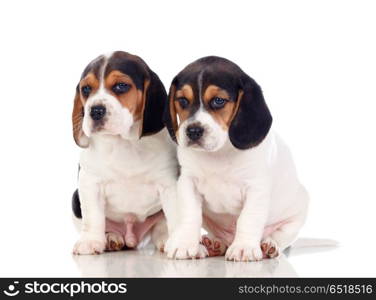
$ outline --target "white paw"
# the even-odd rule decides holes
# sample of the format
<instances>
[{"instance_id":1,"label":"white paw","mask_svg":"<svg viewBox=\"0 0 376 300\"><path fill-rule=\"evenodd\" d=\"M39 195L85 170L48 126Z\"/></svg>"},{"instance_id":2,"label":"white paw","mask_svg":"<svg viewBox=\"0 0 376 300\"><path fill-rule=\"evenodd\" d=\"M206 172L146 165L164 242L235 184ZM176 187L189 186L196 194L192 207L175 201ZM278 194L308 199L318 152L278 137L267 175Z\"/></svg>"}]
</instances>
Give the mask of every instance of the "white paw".
<instances>
[{"instance_id":1,"label":"white paw","mask_svg":"<svg viewBox=\"0 0 376 300\"><path fill-rule=\"evenodd\" d=\"M232 261L259 261L264 257L259 244L250 243L244 242L233 242L233 243L228 249L225 256L226 259Z\"/></svg>"},{"instance_id":2,"label":"white paw","mask_svg":"<svg viewBox=\"0 0 376 300\"><path fill-rule=\"evenodd\" d=\"M153 242L156 248L161 252L165 252L166 238L167 237L160 237L153 239Z\"/></svg>"},{"instance_id":3,"label":"white paw","mask_svg":"<svg viewBox=\"0 0 376 300\"><path fill-rule=\"evenodd\" d=\"M261 248L263 255L264 258L275 258L279 256L281 251L280 250L278 244L271 238L269 237L261 241Z\"/></svg>"},{"instance_id":4,"label":"white paw","mask_svg":"<svg viewBox=\"0 0 376 300\"><path fill-rule=\"evenodd\" d=\"M168 240L163 250L167 253L167 257L171 259L180 259L201 258L205 258L208 254L207 250L204 246L200 244L198 240L196 241L193 239L175 237L178 235L172 235Z\"/></svg>"},{"instance_id":5,"label":"white paw","mask_svg":"<svg viewBox=\"0 0 376 300\"><path fill-rule=\"evenodd\" d=\"M75 245L73 250L73 254L78 255L86 255L99 254L103 253L105 249L106 243L105 241L97 240L83 239L78 240Z\"/></svg>"}]
</instances>

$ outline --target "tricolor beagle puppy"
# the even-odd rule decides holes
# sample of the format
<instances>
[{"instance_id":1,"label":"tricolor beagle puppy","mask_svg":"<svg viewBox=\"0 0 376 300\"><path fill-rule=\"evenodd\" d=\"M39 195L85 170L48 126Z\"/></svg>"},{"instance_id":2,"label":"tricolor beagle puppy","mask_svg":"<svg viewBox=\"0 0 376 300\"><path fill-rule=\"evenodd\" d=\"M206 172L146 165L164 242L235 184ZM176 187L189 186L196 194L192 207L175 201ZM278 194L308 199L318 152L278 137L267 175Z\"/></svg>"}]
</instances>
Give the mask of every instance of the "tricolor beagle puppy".
<instances>
[{"instance_id":1,"label":"tricolor beagle puppy","mask_svg":"<svg viewBox=\"0 0 376 300\"><path fill-rule=\"evenodd\" d=\"M305 220L307 212L308 196L305 189L299 182L290 152L278 135L271 130L272 117L266 104L260 86L234 63L226 59L212 56L199 59L186 67L173 79L169 94L169 107L165 118L171 136L178 144L178 159L181 166L181 173L178 183L179 224L170 237L165 247L168 257L180 259L220 255L224 254L228 260L241 261L253 261L275 257L293 242ZM202 224L209 234L201 239L200 232Z\"/></svg>"},{"instance_id":2,"label":"tricolor beagle puppy","mask_svg":"<svg viewBox=\"0 0 376 300\"><path fill-rule=\"evenodd\" d=\"M128 53L120 51L100 56L91 62L84 71L77 87L72 117L74 140L83 150L80 158L78 188L73 197L73 211L77 222L81 228L81 237L74 247L74 254L90 254L101 253L105 250L119 250L125 247L133 248L140 244L151 233L151 237L157 248L162 248L167 238L167 228L162 209L168 216L170 203L175 203L177 172L176 147L169 137L162 120L164 108L167 101L167 94L161 81L142 59Z\"/></svg>"}]
</instances>

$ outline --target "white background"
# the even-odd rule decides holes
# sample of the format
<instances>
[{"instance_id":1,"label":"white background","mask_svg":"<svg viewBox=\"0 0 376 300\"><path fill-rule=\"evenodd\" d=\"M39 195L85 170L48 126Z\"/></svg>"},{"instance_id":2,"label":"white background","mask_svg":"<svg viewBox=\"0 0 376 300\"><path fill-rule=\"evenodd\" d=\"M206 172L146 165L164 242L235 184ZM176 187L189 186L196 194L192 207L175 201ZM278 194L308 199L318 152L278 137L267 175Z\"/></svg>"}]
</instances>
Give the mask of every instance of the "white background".
<instances>
[{"instance_id":1,"label":"white background","mask_svg":"<svg viewBox=\"0 0 376 300\"><path fill-rule=\"evenodd\" d=\"M336 239L341 246L331 251L292 255L288 260L299 276L376 276L375 247L376 194L375 190L376 150L375 120L376 110L376 8L373 1L155 1L35 1L1 1L0 8L0 136L1 140L0 157L1 191L0 198L0 276L78 276L82 274L70 253L77 236L71 223L70 198L76 185L79 150L72 139L71 114L75 87L86 64L101 53L116 50L124 50L141 56L161 78L167 89L174 75L193 60L206 55L223 56L237 63L262 86L274 118L274 127L291 147L301 179L312 196L309 218L301 233L302 237Z\"/></svg>"}]
</instances>

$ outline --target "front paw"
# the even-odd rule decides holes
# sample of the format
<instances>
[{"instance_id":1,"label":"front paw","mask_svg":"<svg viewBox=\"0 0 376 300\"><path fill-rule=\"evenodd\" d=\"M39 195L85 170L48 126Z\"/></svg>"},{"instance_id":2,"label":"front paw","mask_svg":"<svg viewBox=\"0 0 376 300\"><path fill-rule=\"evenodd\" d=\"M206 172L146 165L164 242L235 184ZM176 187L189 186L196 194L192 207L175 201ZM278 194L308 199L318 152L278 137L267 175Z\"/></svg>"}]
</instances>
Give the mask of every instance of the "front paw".
<instances>
[{"instance_id":1,"label":"front paw","mask_svg":"<svg viewBox=\"0 0 376 300\"><path fill-rule=\"evenodd\" d=\"M204 258L208 256L208 252L206 248L201 244L200 244L198 240L192 239L187 236L184 237L176 235L172 235L167 241L164 250L166 253L168 258L173 259L185 259L200 258Z\"/></svg>"},{"instance_id":2,"label":"front paw","mask_svg":"<svg viewBox=\"0 0 376 300\"><path fill-rule=\"evenodd\" d=\"M226 260L235 261L258 261L262 260L263 256L263 254L259 243L239 242L234 241L233 243L228 249L225 256Z\"/></svg>"},{"instance_id":3,"label":"front paw","mask_svg":"<svg viewBox=\"0 0 376 300\"><path fill-rule=\"evenodd\" d=\"M90 239L84 239L82 238L78 241L77 241L75 245L73 250L73 254L78 255L88 255L99 254L103 253L105 249L106 243L105 241Z\"/></svg>"}]
</instances>

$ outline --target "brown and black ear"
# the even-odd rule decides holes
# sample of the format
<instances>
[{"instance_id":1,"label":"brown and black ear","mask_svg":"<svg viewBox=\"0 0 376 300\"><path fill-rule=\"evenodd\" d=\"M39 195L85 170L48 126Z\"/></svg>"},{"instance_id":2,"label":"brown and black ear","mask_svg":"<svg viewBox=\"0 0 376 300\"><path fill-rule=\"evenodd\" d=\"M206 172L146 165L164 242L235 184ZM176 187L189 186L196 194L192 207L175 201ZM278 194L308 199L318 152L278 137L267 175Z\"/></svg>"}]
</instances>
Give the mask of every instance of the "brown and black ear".
<instances>
[{"instance_id":1,"label":"brown and black ear","mask_svg":"<svg viewBox=\"0 0 376 300\"><path fill-rule=\"evenodd\" d=\"M177 127L178 127L176 114L174 101L174 97L176 89L176 79L174 79L171 84L169 92L167 105L166 105L164 113L164 122L172 139L176 142L177 142L176 135Z\"/></svg>"},{"instance_id":2,"label":"brown and black ear","mask_svg":"<svg viewBox=\"0 0 376 300\"><path fill-rule=\"evenodd\" d=\"M84 110L83 105L80 98L79 87L79 85L77 85L76 90L76 92L74 100L74 105L72 115L73 136L75 141L77 145L83 148L84 148L88 147L89 143L89 139L88 138L84 133L82 128L82 124L84 115Z\"/></svg>"},{"instance_id":3,"label":"brown and black ear","mask_svg":"<svg viewBox=\"0 0 376 300\"><path fill-rule=\"evenodd\" d=\"M142 118L142 128L141 132L140 137L154 134L158 132L164 128L163 117L164 109L167 102L167 94L163 84L157 75L153 71L149 70L150 78L145 82L144 87L144 96Z\"/></svg>"},{"instance_id":4,"label":"brown and black ear","mask_svg":"<svg viewBox=\"0 0 376 300\"><path fill-rule=\"evenodd\" d=\"M239 96L237 100L237 111L231 123L229 130L229 136L230 140L235 147L242 150L257 146L267 135L272 125L272 117L264 99L261 87L251 78L247 75L245 75L241 80L241 91L239 91Z\"/></svg>"}]
</instances>

